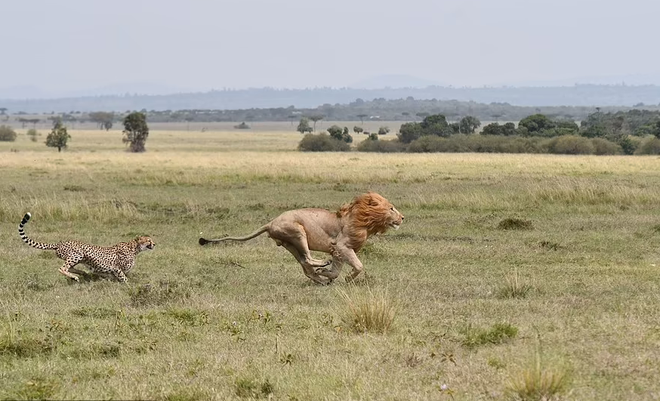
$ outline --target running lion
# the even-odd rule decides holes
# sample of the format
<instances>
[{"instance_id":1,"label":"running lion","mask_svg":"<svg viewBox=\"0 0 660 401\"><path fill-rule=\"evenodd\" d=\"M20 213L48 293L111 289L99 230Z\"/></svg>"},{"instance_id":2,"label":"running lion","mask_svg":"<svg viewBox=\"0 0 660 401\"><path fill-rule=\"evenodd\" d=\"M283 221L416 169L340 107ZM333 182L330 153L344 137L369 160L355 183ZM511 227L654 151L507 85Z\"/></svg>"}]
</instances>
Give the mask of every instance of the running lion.
<instances>
[{"instance_id":1,"label":"running lion","mask_svg":"<svg viewBox=\"0 0 660 401\"><path fill-rule=\"evenodd\" d=\"M356 255L371 235L385 232L389 228L398 229L405 217L386 199L373 191L358 196L350 203L344 205L335 213L319 208L308 208L287 211L249 235L242 237L227 237L216 239L199 239L200 245L229 241L247 241L266 232L280 246L285 247L301 265L306 276L315 282L321 284L328 284L338 277L344 261L352 267L352 273L345 279L350 282L355 279L363 270L363 265ZM312 257L310 250L324 252L332 255L332 260L319 260Z\"/></svg>"}]
</instances>

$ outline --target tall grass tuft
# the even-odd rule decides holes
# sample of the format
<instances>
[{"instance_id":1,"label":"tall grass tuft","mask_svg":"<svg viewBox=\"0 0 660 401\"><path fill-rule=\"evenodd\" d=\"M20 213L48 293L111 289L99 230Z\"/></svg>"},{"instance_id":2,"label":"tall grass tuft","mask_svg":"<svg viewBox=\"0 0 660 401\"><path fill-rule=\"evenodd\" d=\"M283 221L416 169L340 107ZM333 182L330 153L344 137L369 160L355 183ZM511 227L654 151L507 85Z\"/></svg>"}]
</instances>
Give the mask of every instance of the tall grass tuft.
<instances>
[{"instance_id":1,"label":"tall grass tuft","mask_svg":"<svg viewBox=\"0 0 660 401\"><path fill-rule=\"evenodd\" d=\"M373 291L369 288L364 289L352 285L348 291L338 289L339 297L343 301L341 317L342 321L347 327L353 331L361 333L367 332L374 333L386 333L392 328L396 315L396 306L390 298L385 290Z\"/></svg>"},{"instance_id":2,"label":"tall grass tuft","mask_svg":"<svg viewBox=\"0 0 660 401\"><path fill-rule=\"evenodd\" d=\"M521 282L517 269L514 269L514 273L506 278L506 284L501 287L497 292L497 297L501 299L520 298L525 298L528 294L533 288L531 285Z\"/></svg>"},{"instance_id":3,"label":"tall grass tuft","mask_svg":"<svg viewBox=\"0 0 660 401\"><path fill-rule=\"evenodd\" d=\"M511 374L505 384L507 393L515 399L523 401L536 401L557 399L560 394L565 391L569 383L569 376L566 369L554 367L549 368L544 365L542 354L540 338L537 333L537 341L534 358L532 366L521 369L513 374Z\"/></svg>"}]
</instances>

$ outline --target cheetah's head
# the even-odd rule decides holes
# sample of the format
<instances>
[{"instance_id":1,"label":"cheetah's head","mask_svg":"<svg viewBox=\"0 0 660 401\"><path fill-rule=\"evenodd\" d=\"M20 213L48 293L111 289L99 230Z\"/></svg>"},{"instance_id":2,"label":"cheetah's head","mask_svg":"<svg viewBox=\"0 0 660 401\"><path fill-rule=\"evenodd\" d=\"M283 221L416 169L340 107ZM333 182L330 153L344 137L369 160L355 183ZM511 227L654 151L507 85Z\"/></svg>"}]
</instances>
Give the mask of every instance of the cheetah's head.
<instances>
[{"instance_id":1,"label":"cheetah's head","mask_svg":"<svg viewBox=\"0 0 660 401\"><path fill-rule=\"evenodd\" d=\"M148 236L140 236L136 238L136 240L138 245L138 249L141 251L154 249L155 245L156 245L154 241Z\"/></svg>"}]
</instances>

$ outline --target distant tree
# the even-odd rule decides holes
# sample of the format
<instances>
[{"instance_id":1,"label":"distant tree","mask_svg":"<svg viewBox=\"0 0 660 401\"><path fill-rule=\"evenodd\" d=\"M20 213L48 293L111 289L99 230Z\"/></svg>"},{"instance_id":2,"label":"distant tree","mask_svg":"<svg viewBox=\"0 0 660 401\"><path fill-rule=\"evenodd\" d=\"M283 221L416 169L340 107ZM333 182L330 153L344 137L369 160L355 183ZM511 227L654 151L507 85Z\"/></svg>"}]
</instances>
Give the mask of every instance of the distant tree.
<instances>
[{"instance_id":1,"label":"distant tree","mask_svg":"<svg viewBox=\"0 0 660 401\"><path fill-rule=\"evenodd\" d=\"M364 118L368 116L368 114L359 114L356 116L360 119L361 123L362 125L364 121Z\"/></svg>"},{"instance_id":2,"label":"distant tree","mask_svg":"<svg viewBox=\"0 0 660 401\"><path fill-rule=\"evenodd\" d=\"M385 135L390 132L390 131L389 127L383 126L381 127L380 127L378 131L378 135Z\"/></svg>"},{"instance_id":3,"label":"distant tree","mask_svg":"<svg viewBox=\"0 0 660 401\"><path fill-rule=\"evenodd\" d=\"M378 135L380 134L375 133L371 133L367 138L367 140L378 141L379 139Z\"/></svg>"},{"instance_id":4,"label":"distant tree","mask_svg":"<svg viewBox=\"0 0 660 401\"><path fill-rule=\"evenodd\" d=\"M1 115L5 117L4 120L7 121L9 117L6 113L8 109L4 107L3 107L1 108L0 109L0 115Z\"/></svg>"},{"instance_id":5,"label":"distant tree","mask_svg":"<svg viewBox=\"0 0 660 401\"><path fill-rule=\"evenodd\" d=\"M327 129L327 130L331 137L333 137L337 139L341 139L341 138L343 131L341 127L337 125L332 125L332 126Z\"/></svg>"},{"instance_id":6,"label":"distant tree","mask_svg":"<svg viewBox=\"0 0 660 401\"><path fill-rule=\"evenodd\" d=\"M0 128L0 141L8 142L12 142L16 140L17 135L15 131L10 127L9 126L1 125Z\"/></svg>"},{"instance_id":7,"label":"distant tree","mask_svg":"<svg viewBox=\"0 0 660 401\"><path fill-rule=\"evenodd\" d=\"M481 126L481 122L478 118L471 116L465 116L460 120L459 125L459 132L465 134L472 134Z\"/></svg>"},{"instance_id":8,"label":"distant tree","mask_svg":"<svg viewBox=\"0 0 660 401\"><path fill-rule=\"evenodd\" d=\"M104 129L107 131L112 128L114 119L114 113L106 112L90 112L89 115L90 120L96 123L99 129Z\"/></svg>"},{"instance_id":9,"label":"distant tree","mask_svg":"<svg viewBox=\"0 0 660 401\"><path fill-rule=\"evenodd\" d=\"M312 128L309 124L309 119L306 117L302 117L298 125L296 130L302 134L308 133L312 133Z\"/></svg>"},{"instance_id":10,"label":"distant tree","mask_svg":"<svg viewBox=\"0 0 660 401\"><path fill-rule=\"evenodd\" d=\"M435 114L426 116L423 121L419 123L423 131L423 135L435 135L443 137L447 137L454 133L454 129L448 124L445 116L440 114Z\"/></svg>"},{"instance_id":11,"label":"distant tree","mask_svg":"<svg viewBox=\"0 0 660 401\"><path fill-rule=\"evenodd\" d=\"M495 122L484 126L484 127L481 133L483 135L493 135L506 136L517 135L519 131L517 131L514 123L509 122L502 125L498 124L500 123Z\"/></svg>"},{"instance_id":12,"label":"distant tree","mask_svg":"<svg viewBox=\"0 0 660 401\"><path fill-rule=\"evenodd\" d=\"M67 133L67 128L63 125L61 120L58 119L54 121L54 125L51 131L48 135L46 139L46 146L51 147L56 147L59 153L62 149L67 147L67 141L72 137Z\"/></svg>"},{"instance_id":13,"label":"distant tree","mask_svg":"<svg viewBox=\"0 0 660 401\"><path fill-rule=\"evenodd\" d=\"M324 118L324 116L322 115L313 115L308 118L313 121L313 131L316 131L316 123Z\"/></svg>"},{"instance_id":14,"label":"distant tree","mask_svg":"<svg viewBox=\"0 0 660 401\"><path fill-rule=\"evenodd\" d=\"M78 121L76 117L71 114L73 113L64 113L61 117L62 121L66 124L71 124L71 128L74 128L76 122Z\"/></svg>"},{"instance_id":15,"label":"distant tree","mask_svg":"<svg viewBox=\"0 0 660 401\"><path fill-rule=\"evenodd\" d=\"M654 125L653 135L657 138L660 139L660 120L658 121L656 121Z\"/></svg>"},{"instance_id":16,"label":"distant tree","mask_svg":"<svg viewBox=\"0 0 660 401\"><path fill-rule=\"evenodd\" d=\"M363 132L363 128L362 128L358 126L354 126L353 128L353 132L357 134L359 134Z\"/></svg>"},{"instance_id":17,"label":"distant tree","mask_svg":"<svg viewBox=\"0 0 660 401\"><path fill-rule=\"evenodd\" d=\"M528 130L530 136L540 135L542 132L556 127L556 123L545 115L539 113L537 114L531 115L521 120L518 125L524 127Z\"/></svg>"},{"instance_id":18,"label":"distant tree","mask_svg":"<svg viewBox=\"0 0 660 401\"><path fill-rule=\"evenodd\" d=\"M353 139L351 135L349 134L347 126L343 129L337 125L333 125L327 129L328 132L332 138L348 143L352 143Z\"/></svg>"},{"instance_id":19,"label":"distant tree","mask_svg":"<svg viewBox=\"0 0 660 401\"><path fill-rule=\"evenodd\" d=\"M397 135L400 142L405 143L409 143L423 136L423 130L420 124L413 122L405 123L401 125L399 132Z\"/></svg>"},{"instance_id":20,"label":"distant tree","mask_svg":"<svg viewBox=\"0 0 660 401\"><path fill-rule=\"evenodd\" d=\"M122 141L128 144L131 152L145 152L145 143L149 134L149 129L146 120L146 115L141 112L133 112L126 116L123 122L124 128L123 133L124 135Z\"/></svg>"}]
</instances>

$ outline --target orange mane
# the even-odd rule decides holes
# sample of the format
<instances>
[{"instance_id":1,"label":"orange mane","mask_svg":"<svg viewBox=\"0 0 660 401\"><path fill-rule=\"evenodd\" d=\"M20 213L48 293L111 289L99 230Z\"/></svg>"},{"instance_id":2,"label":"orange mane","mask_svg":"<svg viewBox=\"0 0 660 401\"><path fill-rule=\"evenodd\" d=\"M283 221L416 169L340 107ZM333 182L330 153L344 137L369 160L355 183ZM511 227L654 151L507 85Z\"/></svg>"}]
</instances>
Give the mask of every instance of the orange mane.
<instances>
[{"instance_id":1,"label":"orange mane","mask_svg":"<svg viewBox=\"0 0 660 401\"><path fill-rule=\"evenodd\" d=\"M383 233L389 228L388 219L389 211L393 206L389 201L380 195L374 192L369 192L355 197L351 203L343 205L337 213L337 217L342 218L346 217L349 230L349 236L351 240L351 247L356 251L360 249L369 236L379 233Z\"/></svg>"}]
</instances>

